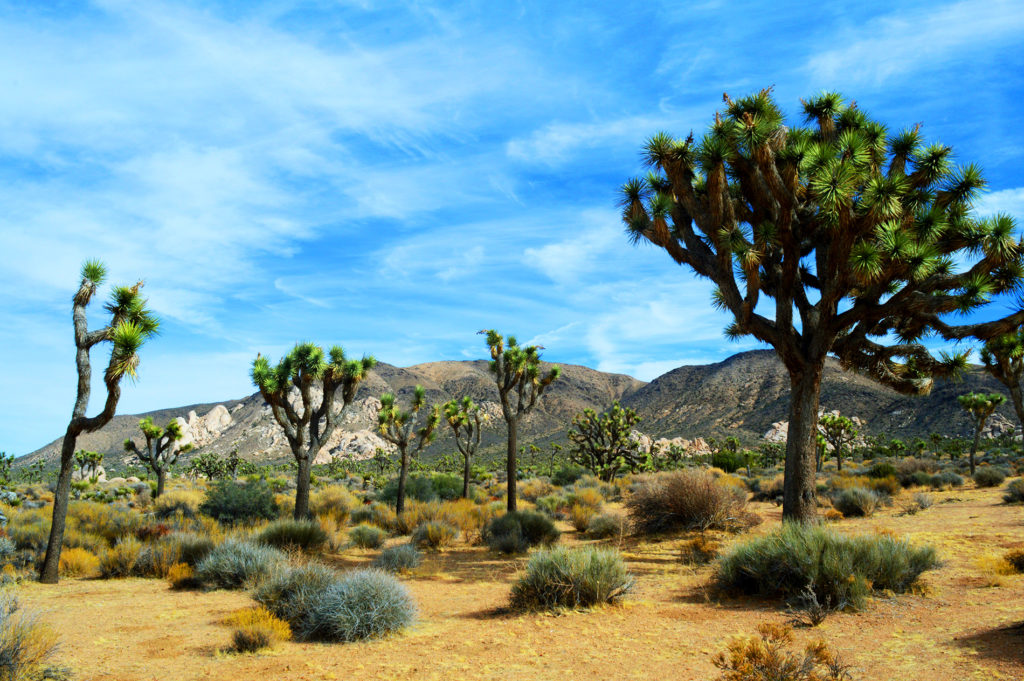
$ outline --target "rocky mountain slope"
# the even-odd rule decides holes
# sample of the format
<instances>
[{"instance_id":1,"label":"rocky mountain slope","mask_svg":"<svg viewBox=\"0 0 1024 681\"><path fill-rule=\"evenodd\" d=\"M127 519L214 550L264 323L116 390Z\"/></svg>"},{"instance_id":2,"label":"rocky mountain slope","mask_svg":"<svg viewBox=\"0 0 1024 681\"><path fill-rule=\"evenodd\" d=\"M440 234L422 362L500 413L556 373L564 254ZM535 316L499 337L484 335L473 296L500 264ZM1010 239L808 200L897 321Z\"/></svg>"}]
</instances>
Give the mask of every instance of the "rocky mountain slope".
<instances>
[{"instance_id":1,"label":"rocky mountain slope","mask_svg":"<svg viewBox=\"0 0 1024 681\"><path fill-rule=\"evenodd\" d=\"M772 351L741 353L715 364L680 367L646 384L625 375L603 373L581 366L563 365L563 375L545 395L536 411L521 425L521 444L563 442L572 416L588 407L602 410L618 399L644 417L640 429L651 436L668 438L735 435L751 444L759 440L774 424L788 417L789 377ZM502 452L504 433L496 391L485 361L427 363L405 368L380 363L360 388L357 398L331 442L321 452L320 461L342 454L358 457L371 456L376 446L387 446L375 433L377 398L386 391L396 392L401 403L409 398L416 384L424 385L431 403L469 394L493 416L483 438L485 452ZM835 362L830 362L823 383L821 407L864 419L870 432L908 438L936 432L966 436L971 425L954 398L973 389L1002 393L1001 386L978 367L972 368L960 383L938 382L929 397L902 396L857 374L842 371ZM243 457L259 461L281 460L291 456L282 433L258 392L240 400L160 410L146 414L117 416L105 429L79 438L79 447L104 452L110 462L121 460L123 439L138 436L138 419L149 414L160 425L172 418L180 418L187 441L195 443L197 451L226 453L237 447ZM20 461L56 460L60 443L58 439ZM447 433L442 429L427 454L455 451ZM1012 422L1016 420L1008 404L999 411Z\"/></svg>"}]
</instances>

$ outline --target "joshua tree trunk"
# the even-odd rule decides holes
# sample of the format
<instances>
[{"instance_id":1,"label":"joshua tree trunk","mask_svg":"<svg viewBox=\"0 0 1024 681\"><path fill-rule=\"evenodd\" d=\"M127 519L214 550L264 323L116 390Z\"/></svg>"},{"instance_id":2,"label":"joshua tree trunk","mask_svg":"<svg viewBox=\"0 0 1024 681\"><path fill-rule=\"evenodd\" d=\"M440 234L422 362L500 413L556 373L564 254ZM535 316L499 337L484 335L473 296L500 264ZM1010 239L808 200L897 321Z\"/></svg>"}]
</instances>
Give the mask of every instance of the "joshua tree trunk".
<instances>
[{"instance_id":1,"label":"joshua tree trunk","mask_svg":"<svg viewBox=\"0 0 1024 681\"><path fill-rule=\"evenodd\" d=\"M464 474L462 498L468 499L469 497L471 470L471 462L469 456L464 456Z\"/></svg>"},{"instance_id":2,"label":"joshua tree trunk","mask_svg":"<svg viewBox=\"0 0 1024 681\"><path fill-rule=\"evenodd\" d=\"M842 472L842 448L841 444L836 448L837 472Z\"/></svg>"},{"instance_id":3,"label":"joshua tree trunk","mask_svg":"<svg viewBox=\"0 0 1024 681\"><path fill-rule=\"evenodd\" d=\"M816 515L816 489L815 474L816 468L817 432L820 386L824 361L806 367L802 373L791 373L792 399L790 413L785 471L786 480L792 482L786 485L783 503L783 518L803 522L812 521Z\"/></svg>"},{"instance_id":4,"label":"joshua tree trunk","mask_svg":"<svg viewBox=\"0 0 1024 681\"><path fill-rule=\"evenodd\" d=\"M980 442L980 437L984 426L985 420L979 420L976 426L971 449L969 455L970 476L974 476L976 469L976 455Z\"/></svg>"},{"instance_id":5,"label":"joshua tree trunk","mask_svg":"<svg viewBox=\"0 0 1024 681\"><path fill-rule=\"evenodd\" d=\"M507 512L515 512L517 509L517 435L518 419L514 419L508 420L507 439Z\"/></svg>"},{"instance_id":6,"label":"joshua tree trunk","mask_svg":"<svg viewBox=\"0 0 1024 681\"><path fill-rule=\"evenodd\" d=\"M74 467L74 461L73 457L78 433L69 426L62 444L61 457L61 465L56 489L54 497L54 511L44 564L40 576L40 582L47 584L58 584L58 571L60 552L64 534L70 495L70 488Z\"/></svg>"},{"instance_id":7,"label":"joshua tree trunk","mask_svg":"<svg viewBox=\"0 0 1024 681\"><path fill-rule=\"evenodd\" d=\"M295 505L293 516L294 520L304 520L310 517L309 505L311 473L311 457L308 455L296 457L298 468L297 475Z\"/></svg>"},{"instance_id":8,"label":"joshua tree trunk","mask_svg":"<svg viewBox=\"0 0 1024 681\"><path fill-rule=\"evenodd\" d=\"M407 451L404 447L400 449L400 467L396 505L396 514L401 515L404 511L409 459Z\"/></svg>"},{"instance_id":9,"label":"joshua tree trunk","mask_svg":"<svg viewBox=\"0 0 1024 681\"><path fill-rule=\"evenodd\" d=\"M157 484L156 493L154 498L158 498L163 495L165 487L166 475L166 469L160 468L157 472Z\"/></svg>"},{"instance_id":10,"label":"joshua tree trunk","mask_svg":"<svg viewBox=\"0 0 1024 681\"><path fill-rule=\"evenodd\" d=\"M1010 394L1013 407L1018 419L1018 427L1022 429L1017 433L1024 436L1024 397L1019 382L1007 387Z\"/></svg>"}]
</instances>

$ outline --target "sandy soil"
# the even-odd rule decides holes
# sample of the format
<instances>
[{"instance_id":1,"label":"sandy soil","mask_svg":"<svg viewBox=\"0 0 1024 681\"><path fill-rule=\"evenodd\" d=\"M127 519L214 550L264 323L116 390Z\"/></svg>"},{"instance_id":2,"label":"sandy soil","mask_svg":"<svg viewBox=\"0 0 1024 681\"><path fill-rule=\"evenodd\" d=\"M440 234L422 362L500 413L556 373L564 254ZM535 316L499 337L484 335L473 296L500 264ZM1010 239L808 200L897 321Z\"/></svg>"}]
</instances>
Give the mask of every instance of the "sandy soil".
<instances>
[{"instance_id":1,"label":"sandy soil","mask_svg":"<svg viewBox=\"0 0 1024 681\"><path fill-rule=\"evenodd\" d=\"M252 604L245 594L234 592L175 592L157 580L66 580L55 587L29 583L19 588L23 605L38 609L62 637L61 662L71 665L80 679L112 680L279 679L641 679L706 680L718 676L710 660L732 634L750 634L758 622L786 620L776 603L746 601L709 602L705 591L711 568L690 569L676 560L682 536L655 542L625 542L621 547L638 582L634 594L623 606L557 615L514 615L502 611L512 582L525 560L501 558L477 547L464 547L428 557L423 567L405 579L421 608L418 624L406 633L386 640L344 645L288 643L269 653L246 656L223 652L231 633L217 622L232 611ZM815 630L797 629L798 640L821 636L853 666L856 679L956 680L1024 678L1024 629L1014 626L1024 622L1024 576L1004 577L1001 586L992 586L975 562L979 556L1024 546L1024 508L1000 506L998 490L961 490L936 494L934 507L912 516L900 516L897 509L883 511L872 518L841 521L834 526L849 532L888 530L937 547L946 564L925 576L923 594L874 599L865 612L835 614ZM779 524L779 511L769 504L753 505L766 521L753 531L763 532ZM367 563L374 552L355 552L329 558L343 568Z\"/></svg>"}]
</instances>

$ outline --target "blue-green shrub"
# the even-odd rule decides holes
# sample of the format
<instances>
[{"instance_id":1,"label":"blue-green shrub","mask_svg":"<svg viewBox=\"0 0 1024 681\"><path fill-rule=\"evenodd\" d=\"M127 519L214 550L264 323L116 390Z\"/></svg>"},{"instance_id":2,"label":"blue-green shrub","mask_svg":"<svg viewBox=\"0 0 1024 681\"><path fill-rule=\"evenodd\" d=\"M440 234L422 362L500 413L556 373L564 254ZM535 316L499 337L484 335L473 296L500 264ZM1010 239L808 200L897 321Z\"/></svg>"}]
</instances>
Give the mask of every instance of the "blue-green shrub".
<instances>
[{"instance_id":1,"label":"blue-green shrub","mask_svg":"<svg viewBox=\"0 0 1024 681\"><path fill-rule=\"evenodd\" d=\"M422 563L423 555L416 547L410 544L401 544L384 549L373 562L373 567L390 572L401 572L414 569Z\"/></svg>"},{"instance_id":2,"label":"blue-green shrub","mask_svg":"<svg viewBox=\"0 0 1024 681\"><path fill-rule=\"evenodd\" d=\"M507 554L524 552L532 546L553 544L558 541L560 534L550 518L543 514L531 511L515 511L491 519L482 529L482 540L493 550Z\"/></svg>"},{"instance_id":3,"label":"blue-green shrub","mask_svg":"<svg viewBox=\"0 0 1024 681\"><path fill-rule=\"evenodd\" d=\"M262 544L286 550L295 549L307 552L316 552L321 550L328 539L328 535L316 520L302 520L282 519L269 524L256 536L256 540Z\"/></svg>"},{"instance_id":4,"label":"blue-green shrub","mask_svg":"<svg viewBox=\"0 0 1024 681\"><path fill-rule=\"evenodd\" d=\"M600 604L615 602L631 589L633 581L618 551L611 549L589 547L571 548L563 546L537 552L530 558L525 573L512 588L510 601L513 608L519 610L549 610L563 608L585 608Z\"/></svg>"},{"instance_id":5,"label":"blue-green shrub","mask_svg":"<svg viewBox=\"0 0 1024 681\"><path fill-rule=\"evenodd\" d=\"M335 642L344 642L380 637L407 627L414 621L416 614L415 604L407 588L391 575L379 570L362 570L346 574L327 586L310 605L309 609L292 626L299 639Z\"/></svg>"},{"instance_id":6,"label":"blue-green shrub","mask_svg":"<svg viewBox=\"0 0 1024 681\"><path fill-rule=\"evenodd\" d=\"M207 491L205 499L198 510L222 523L231 524L251 522L261 520L272 520L278 517L278 510L271 487L263 480L245 483L239 483L233 480L221 480Z\"/></svg>"},{"instance_id":7,"label":"blue-green shrub","mask_svg":"<svg viewBox=\"0 0 1024 681\"><path fill-rule=\"evenodd\" d=\"M241 589L253 587L260 580L272 575L287 563L286 555L274 548L246 542L235 539L228 539L211 551L196 567L196 576L204 585L215 588L232 589Z\"/></svg>"}]
</instances>

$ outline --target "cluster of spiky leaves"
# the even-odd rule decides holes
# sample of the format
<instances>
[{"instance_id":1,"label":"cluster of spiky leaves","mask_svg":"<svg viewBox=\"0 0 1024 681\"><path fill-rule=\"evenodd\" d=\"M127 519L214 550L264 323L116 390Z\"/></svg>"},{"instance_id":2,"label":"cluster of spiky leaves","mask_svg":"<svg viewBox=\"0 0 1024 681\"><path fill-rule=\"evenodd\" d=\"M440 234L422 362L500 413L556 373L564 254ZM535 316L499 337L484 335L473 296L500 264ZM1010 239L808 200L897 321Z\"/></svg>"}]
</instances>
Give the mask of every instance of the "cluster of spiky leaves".
<instances>
[{"instance_id":1,"label":"cluster of spiky leaves","mask_svg":"<svg viewBox=\"0 0 1024 681\"><path fill-rule=\"evenodd\" d=\"M558 366L551 367L545 374L541 374L540 347L535 345L521 346L512 334L506 338L494 330L483 330L478 333L485 334L491 357L489 365L491 371L495 376L503 406L511 407L510 395L514 394L517 399L513 413L518 416L527 413L535 406L537 400L546 388L560 376L561 370Z\"/></svg>"},{"instance_id":2,"label":"cluster of spiky leaves","mask_svg":"<svg viewBox=\"0 0 1024 681\"><path fill-rule=\"evenodd\" d=\"M566 434L572 445L570 455L573 461L583 466L603 480L612 480L620 470L636 472L642 469L648 461L648 453L642 452L636 440L631 436L633 428L642 421L633 409L623 407L616 400L610 409L600 414L589 407L572 419L572 427Z\"/></svg>"},{"instance_id":3,"label":"cluster of spiky leaves","mask_svg":"<svg viewBox=\"0 0 1024 681\"><path fill-rule=\"evenodd\" d=\"M471 397L465 396L460 400L453 399L442 405L444 419L454 434L459 451L466 457L471 457L480 443L483 424L487 417L483 412L482 407L474 402Z\"/></svg>"},{"instance_id":4,"label":"cluster of spiky leaves","mask_svg":"<svg viewBox=\"0 0 1024 681\"><path fill-rule=\"evenodd\" d=\"M1021 380L1024 375L1024 329L1018 329L1016 332L999 336L986 342L980 352L980 358L987 371L1012 391L1021 391Z\"/></svg>"},{"instance_id":5,"label":"cluster of spiky leaves","mask_svg":"<svg viewBox=\"0 0 1024 681\"><path fill-rule=\"evenodd\" d=\"M953 167L949 146L925 143L918 127L894 134L836 93L823 93L802 104L808 127L788 128L768 89L738 100L724 96L726 107L700 141L657 134L646 143L644 161L653 171L622 186L623 219L630 239L659 245L675 260L717 284L713 304L732 313L734 321L725 331L730 338L750 335L775 347L789 367L798 369L808 346L834 352L846 367L857 369L902 392L921 393L931 389L929 377L952 374L965 367L966 353L933 357L919 341L934 333L948 340L995 337L1024 323L1024 311L990 323L954 325L948 322L950 314L971 312L997 295L1017 293L1024 271L1022 243L1014 237L1014 220L1005 214L982 220L971 217L972 202L986 184L977 165ZM774 315L766 315L762 296L774 301Z\"/></svg>"},{"instance_id":6,"label":"cluster of spiky leaves","mask_svg":"<svg viewBox=\"0 0 1024 681\"><path fill-rule=\"evenodd\" d=\"M137 446L133 440L129 438L124 441L124 448L126 452L135 454L139 461L154 471L158 473L165 468L176 463L180 454L190 452L194 446L190 443L177 448L174 444L183 438L183 433L177 420L173 419L163 428L154 424L152 417L145 417L139 421L139 427L143 434L146 442L144 447Z\"/></svg>"},{"instance_id":7,"label":"cluster of spiky leaves","mask_svg":"<svg viewBox=\"0 0 1024 681\"><path fill-rule=\"evenodd\" d=\"M819 419L819 425L826 440L837 450L841 449L844 444L849 442L857 436L858 432L853 421L849 418L840 414L830 413L825 413Z\"/></svg>"},{"instance_id":8,"label":"cluster of spiky leaves","mask_svg":"<svg viewBox=\"0 0 1024 681\"><path fill-rule=\"evenodd\" d=\"M422 425L417 427L418 416L426 407L425 389L420 385L416 385L414 391L413 397L408 410L401 409L397 404L395 395L391 392L381 396L381 406L378 413L378 430L383 438L399 447L404 452L412 443L417 453L432 441L441 418L439 406L435 405L425 409L426 417Z\"/></svg>"},{"instance_id":9,"label":"cluster of spiky leaves","mask_svg":"<svg viewBox=\"0 0 1024 681\"><path fill-rule=\"evenodd\" d=\"M989 394L973 392L958 396L958 401L961 407L970 414L975 421L978 428L983 427L984 423L1006 399L1003 395L996 393Z\"/></svg>"}]
</instances>

